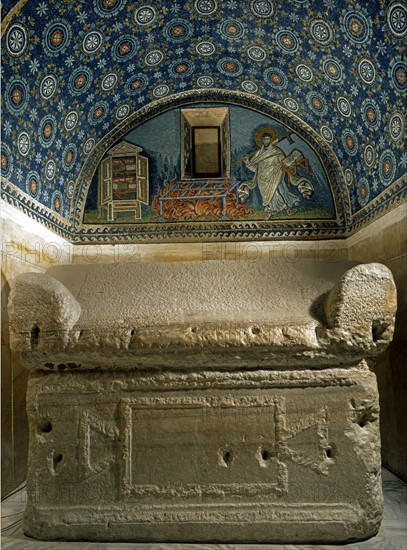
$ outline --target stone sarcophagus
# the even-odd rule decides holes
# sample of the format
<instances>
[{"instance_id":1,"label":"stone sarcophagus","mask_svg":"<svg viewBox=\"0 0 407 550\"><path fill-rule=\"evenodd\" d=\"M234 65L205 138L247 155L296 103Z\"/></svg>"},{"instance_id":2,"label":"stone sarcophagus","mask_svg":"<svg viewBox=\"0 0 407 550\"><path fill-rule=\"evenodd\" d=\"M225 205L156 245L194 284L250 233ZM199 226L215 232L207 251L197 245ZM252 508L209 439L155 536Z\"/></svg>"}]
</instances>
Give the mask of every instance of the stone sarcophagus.
<instances>
[{"instance_id":1,"label":"stone sarcophagus","mask_svg":"<svg viewBox=\"0 0 407 550\"><path fill-rule=\"evenodd\" d=\"M397 292L390 271L380 264L326 263L307 261L290 262L277 260L77 265L51 268L46 274L23 274L16 279L9 301L11 344L31 371L27 397L30 437L27 490L28 500L24 523L25 533L38 539L160 541L287 542L362 540L374 535L380 526L382 509L378 397L375 377L366 361L384 350L392 338Z\"/></svg>"}]
</instances>

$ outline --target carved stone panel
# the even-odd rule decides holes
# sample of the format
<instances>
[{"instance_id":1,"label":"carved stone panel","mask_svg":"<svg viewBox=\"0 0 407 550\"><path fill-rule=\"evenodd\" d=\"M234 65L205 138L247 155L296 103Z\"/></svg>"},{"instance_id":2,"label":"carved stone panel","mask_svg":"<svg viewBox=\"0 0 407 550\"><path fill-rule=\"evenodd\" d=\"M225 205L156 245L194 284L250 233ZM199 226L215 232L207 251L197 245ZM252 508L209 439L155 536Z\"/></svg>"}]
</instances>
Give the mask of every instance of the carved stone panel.
<instances>
[{"instance_id":1,"label":"carved stone panel","mask_svg":"<svg viewBox=\"0 0 407 550\"><path fill-rule=\"evenodd\" d=\"M124 425L124 471L122 480L123 494L131 496L146 495L166 497L173 496L165 490L170 481L179 496L193 497L198 494L216 497L226 497L252 493L257 490L278 494L287 493L287 469L283 455L285 432L285 398L274 396L264 397L248 396L236 398L224 397L145 398L123 399L122 410Z\"/></svg>"},{"instance_id":2,"label":"carved stone panel","mask_svg":"<svg viewBox=\"0 0 407 550\"><path fill-rule=\"evenodd\" d=\"M203 541L342 541L367 538L378 530L381 518L380 458L377 391L374 376L363 363L355 368L291 372L255 371L228 373L207 371L198 376L186 372L92 373L36 373L31 376L28 397L31 435L27 509L24 524L26 533L37 538L74 540Z\"/></svg>"}]
</instances>

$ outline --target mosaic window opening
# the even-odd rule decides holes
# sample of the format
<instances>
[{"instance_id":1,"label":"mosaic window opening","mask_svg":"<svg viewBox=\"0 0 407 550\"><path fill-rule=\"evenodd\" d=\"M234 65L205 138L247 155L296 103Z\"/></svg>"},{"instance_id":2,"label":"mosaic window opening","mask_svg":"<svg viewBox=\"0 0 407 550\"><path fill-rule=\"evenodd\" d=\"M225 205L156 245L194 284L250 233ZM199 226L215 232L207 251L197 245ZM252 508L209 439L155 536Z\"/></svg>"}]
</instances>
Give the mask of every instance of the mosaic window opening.
<instances>
[{"instance_id":1,"label":"mosaic window opening","mask_svg":"<svg viewBox=\"0 0 407 550\"><path fill-rule=\"evenodd\" d=\"M228 108L203 108L181 109L181 144L181 178L225 178L230 176L230 139L229 112Z\"/></svg>"}]
</instances>

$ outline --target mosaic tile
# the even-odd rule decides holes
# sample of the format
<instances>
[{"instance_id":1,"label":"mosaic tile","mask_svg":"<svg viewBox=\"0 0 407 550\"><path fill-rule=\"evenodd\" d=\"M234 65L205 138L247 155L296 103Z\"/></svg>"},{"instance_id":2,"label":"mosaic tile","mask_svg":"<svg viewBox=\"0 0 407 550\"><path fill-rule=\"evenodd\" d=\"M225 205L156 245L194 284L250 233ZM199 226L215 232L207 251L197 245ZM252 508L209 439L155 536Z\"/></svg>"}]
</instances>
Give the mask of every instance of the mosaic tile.
<instances>
[{"instance_id":1,"label":"mosaic tile","mask_svg":"<svg viewBox=\"0 0 407 550\"><path fill-rule=\"evenodd\" d=\"M164 99L168 110L177 106L181 94L210 90L214 99L218 90L235 94L232 102L253 107L250 101L254 98L266 108L275 105L307 126L321 138L339 162L341 185L349 195L351 219L347 223L347 231L354 231L400 202L406 194L402 179L406 169L404 97L406 89L407 66L402 54L406 33L407 9L402 1L385 2L326 0L318 3L301 0L279 3L272 0L230 0L222 3L215 0L140 2L94 0L84 3L74 3L58 0L21 2L15 12L16 1L2 2L3 28L3 101L1 164L4 199L34 216L71 240L78 229L72 224L79 206L77 197L86 173L97 165L107 135L125 133L125 123L134 112L142 113ZM319 233L302 232L304 239L327 235L325 227L318 222ZM299 235L287 222L276 236ZM99 240L114 240L115 236L107 231ZM246 230L250 237L257 228ZM81 195L82 206L87 197Z\"/></svg>"}]
</instances>

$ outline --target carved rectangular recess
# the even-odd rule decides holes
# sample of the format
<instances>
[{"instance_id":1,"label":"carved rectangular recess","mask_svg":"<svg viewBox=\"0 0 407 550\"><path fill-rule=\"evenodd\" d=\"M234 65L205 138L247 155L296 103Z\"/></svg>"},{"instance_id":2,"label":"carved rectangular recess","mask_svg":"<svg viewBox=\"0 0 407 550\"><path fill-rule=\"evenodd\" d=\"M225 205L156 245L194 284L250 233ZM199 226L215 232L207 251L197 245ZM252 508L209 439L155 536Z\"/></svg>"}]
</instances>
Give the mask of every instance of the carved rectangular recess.
<instances>
[{"instance_id":1,"label":"carved rectangular recess","mask_svg":"<svg viewBox=\"0 0 407 550\"><path fill-rule=\"evenodd\" d=\"M123 443L122 496L156 496L162 498L184 497L202 495L215 496L252 495L259 491L263 493L285 494L287 490L287 468L279 455L284 445L285 429L285 397L246 397L216 397L122 398L121 403L121 439Z\"/></svg>"}]
</instances>

